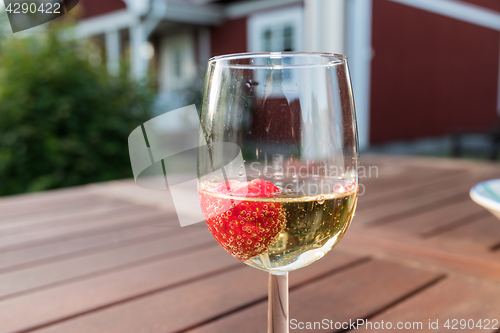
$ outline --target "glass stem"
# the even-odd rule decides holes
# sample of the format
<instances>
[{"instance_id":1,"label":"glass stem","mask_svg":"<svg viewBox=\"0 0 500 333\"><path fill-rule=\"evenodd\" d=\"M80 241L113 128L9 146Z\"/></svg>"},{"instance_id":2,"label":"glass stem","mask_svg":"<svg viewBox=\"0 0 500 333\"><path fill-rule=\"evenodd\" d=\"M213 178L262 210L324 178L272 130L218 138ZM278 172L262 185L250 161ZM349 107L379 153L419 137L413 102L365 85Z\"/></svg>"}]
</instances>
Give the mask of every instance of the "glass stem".
<instances>
[{"instance_id":1,"label":"glass stem","mask_svg":"<svg viewBox=\"0 0 500 333\"><path fill-rule=\"evenodd\" d=\"M288 273L279 275L269 274L269 285L268 308L268 333L289 333L289 317L288 288Z\"/></svg>"}]
</instances>

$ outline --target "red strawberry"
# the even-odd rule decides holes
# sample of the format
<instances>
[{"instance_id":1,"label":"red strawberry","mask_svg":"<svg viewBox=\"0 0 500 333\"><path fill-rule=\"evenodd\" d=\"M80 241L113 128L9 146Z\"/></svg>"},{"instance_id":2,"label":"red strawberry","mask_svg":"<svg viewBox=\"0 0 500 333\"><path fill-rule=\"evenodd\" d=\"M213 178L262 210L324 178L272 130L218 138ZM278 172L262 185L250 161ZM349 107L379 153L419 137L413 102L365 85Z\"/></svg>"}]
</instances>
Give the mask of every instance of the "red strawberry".
<instances>
[{"instance_id":1,"label":"red strawberry","mask_svg":"<svg viewBox=\"0 0 500 333\"><path fill-rule=\"evenodd\" d=\"M243 197L262 198L275 196L280 193L279 188L267 181L256 179L250 182L242 182L234 180L221 183L211 189L203 189L199 191L201 207L209 229L214 237L226 251L243 262L266 252L268 248L275 244L285 225L285 215L282 204L270 202L237 200L233 197ZM232 199L221 197L216 195L232 196Z\"/></svg>"}]
</instances>

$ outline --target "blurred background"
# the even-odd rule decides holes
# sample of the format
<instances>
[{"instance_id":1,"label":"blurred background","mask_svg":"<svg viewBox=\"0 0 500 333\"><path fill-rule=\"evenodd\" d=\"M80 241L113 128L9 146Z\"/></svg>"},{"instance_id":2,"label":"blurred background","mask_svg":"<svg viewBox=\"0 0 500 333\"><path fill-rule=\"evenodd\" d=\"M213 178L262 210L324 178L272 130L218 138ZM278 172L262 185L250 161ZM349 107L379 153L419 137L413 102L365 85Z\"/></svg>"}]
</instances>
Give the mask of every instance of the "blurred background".
<instances>
[{"instance_id":1,"label":"blurred background","mask_svg":"<svg viewBox=\"0 0 500 333\"><path fill-rule=\"evenodd\" d=\"M500 130L498 118L500 111L499 75L500 55L500 0L262 0L244 1L222 0L81 0L70 13L48 24L12 35L4 8L0 14L3 34L0 52L0 196L128 177L132 177L126 144L128 134L141 123L161 113L194 103L200 109L206 61L212 56L231 53L274 51L316 51L348 54L358 118L360 147L363 151L497 160L500 146ZM173 135L186 120L179 119L168 128Z\"/></svg>"},{"instance_id":2,"label":"blurred background","mask_svg":"<svg viewBox=\"0 0 500 333\"><path fill-rule=\"evenodd\" d=\"M500 0L39 0L77 5L68 13L45 24L13 34L4 1L0 1L0 217L0 333L12 333L265 332L267 302L267 274L241 264L218 245L202 222L181 228L179 222L196 214L196 194L177 179L174 205L172 184L168 178L169 191L139 187L134 181L129 154L128 137L136 128L144 164L154 161L153 149L145 149L148 143L161 142L162 153L183 140L197 113L190 120L181 112L168 114L160 129L165 136L147 136L148 125L138 126L159 115L193 103L200 110L207 60L212 56L240 52L283 51L317 51L347 54L356 105L361 158L359 207L350 230L336 249L315 264L291 274L290 318L302 321L332 320L339 323L363 318L375 322L441 322L454 318L478 324L467 332L498 332L498 328L485 328L500 312L500 224L497 218L470 199L469 190L480 181L500 178L499 158L500 142ZM173 165L185 174L187 162L176 155ZM483 190L498 201L500 186ZM162 173L171 165L162 159Z\"/></svg>"}]
</instances>

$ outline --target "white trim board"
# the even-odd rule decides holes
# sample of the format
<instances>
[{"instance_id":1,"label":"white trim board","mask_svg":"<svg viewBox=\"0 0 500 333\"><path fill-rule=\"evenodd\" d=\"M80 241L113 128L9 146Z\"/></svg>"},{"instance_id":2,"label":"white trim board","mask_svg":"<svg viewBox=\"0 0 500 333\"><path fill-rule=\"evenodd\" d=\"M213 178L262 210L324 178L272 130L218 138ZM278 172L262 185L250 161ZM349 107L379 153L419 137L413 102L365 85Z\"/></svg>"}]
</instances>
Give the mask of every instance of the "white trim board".
<instances>
[{"instance_id":1,"label":"white trim board","mask_svg":"<svg viewBox=\"0 0 500 333\"><path fill-rule=\"evenodd\" d=\"M276 7L283 6L293 4L302 4L304 0L258 0L256 1L249 1L238 3L231 4L226 7L225 12L225 16L230 19L246 16L250 14L258 11L262 11L274 9L279 9Z\"/></svg>"},{"instance_id":2,"label":"white trim board","mask_svg":"<svg viewBox=\"0 0 500 333\"><path fill-rule=\"evenodd\" d=\"M82 20L75 26L77 37L82 38L93 36L111 31L114 31L124 29L136 24L139 20L134 16L126 9L122 9L114 12L105 14Z\"/></svg>"},{"instance_id":3,"label":"white trim board","mask_svg":"<svg viewBox=\"0 0 500 333\"><path fill-rule=\"evenodd\" d=\"M357 119L359 147L361 151L366 150L370 145L370 119L371 69L372 47L371 35L372 33L372 0L347 0L347 43L346 47L352 83L355 102Z\"/></svg>"},{"instance_id":4,"label":"white trim board","mask_svg":"<svg viewBox=\"0 0 500 333\"><path fill-rule=\"evenodd\" d=\"M495 30L500 31L500 13L495 11L478 6L459 1L447 0L389 0L394 2L399 3L424 10L452 18L474 24Z\"/></svg>"},{"instance_id":5,"label":"white trim board","mask_svg":"<svg viewBox=\"0 0 500 333\"><path fill-rule=\"evenodd\" d=\"M216 25L221 23L224 18L221 7L213 5L198 6L180 2L167 1L167 8L163 19L200 25Z\"/></svg>"},{"instance_id":6,"label":"white trim board","mask_svg":"<svg viewBox=\"0 0 500 333\"><path fill-rule=\"evenodd\" d=\"M138 25L140 21L138 16L127 9L119 10L82 20L75 26L77 37L82 38L90 37L112 31L124 29ZM201 7L180 3L168 2L165 14L160 17L161 19L191 23L199 25L216 25L223 21L223 14L217 9L220 7L208 6Z\"/></svg>"}]
</instances>

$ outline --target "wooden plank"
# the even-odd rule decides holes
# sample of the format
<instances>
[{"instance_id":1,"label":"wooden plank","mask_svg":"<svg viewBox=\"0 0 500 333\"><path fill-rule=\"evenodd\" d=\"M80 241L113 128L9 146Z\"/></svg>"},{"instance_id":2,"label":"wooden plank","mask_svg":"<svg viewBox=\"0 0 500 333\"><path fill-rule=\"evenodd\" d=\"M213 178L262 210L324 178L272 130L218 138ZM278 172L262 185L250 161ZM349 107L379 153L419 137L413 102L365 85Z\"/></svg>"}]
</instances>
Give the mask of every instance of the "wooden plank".
<instances>
[{"instance_id":1,"label":"wooden plank","mask_svg":"<svg viewBox=\"0 0 500 333\"><path fill-rule=\"evenodd\" d=\"M56 228L45 230L39 230L34 232L17 235L17 234L0 238L0 252L9 251L15 249L24 248L37 245L53 239L57 237L69 237L76 234L89 232L93 229L98 229L112 226L118 228L129 223L140 221L141 217L145 218L149 215L158 214L158 212L144 206L128 206L123 208L95 213L90 212L86 215L82 217L77 217L83 222L74 224L70 223L66 224L63 223Z\"/></svg>"},{"instance_id":2,"label":"wooden plank","mask_svg":"<svg viewBox=\"0 0 500 333\"><path fill-rule=\"evenodd\" d=\"M360 197L359 201L358 220L363 223L368 223L379 224L390 223L396 218L402 217L406 215L417 213L420 207L424 209L432 209L461 200L468 200L468 193L471 187L477 183L484 180L500 177L500 169L491 167L490 165L483 166L479 163L476 171L469 170L469 174L456 178L449 178L441 182L431 182L422 187L417 186L409 189L409 182L419 179L413 173L408 171L403 174L399 186L403 191L398 193L397 189L392 189L395 193L385 196L384 191L387 185L385 179L382 177L372 184L372 188L364 195ZM435 169L434 172L442 172L441 177L446 177L454 172L453 169ZM456 172L462 172L466 168L456 169ZM362 204L366 201L366 205Z\"/></svg>"},{"instance_id":3,"label":"wooden plank","mask_svg":"<svg viewBox=\"0 0 500 333\"><path fill-rule=\"evenodd\" d=\"M53 207L48 204L48 208L42 211L34 212L23 212L13 215L0 217L0 232L13 228L17 231L23 231L22 227L34 228L39 227L38 224L42 224L42 229L44 223L51 222L54 220L58 220L72 217L87 213L90 210L96 211L127 206L131 205L130 203L123 201L97 196L91 196L77 202L72 202L66 205Z\"/></svg>"},{"instance_id":4,"label":"wooden plank","mask_svg":"<svg viewBox=\"0 0 500 333\"><path fill-rule=\"evenodd\" d=\"M368 188L367 195L362 196L360 202L364 207L369 207L386 204L388 202L397 202L409 198L416 197L433 193L445 191L449 188L457 186L466 183L470 184L469 178L473 175L463 170L438 170L434 175L430 175L423 177L416 177L410 172L404 174L397 185L387 190L386 187L386 180L382 178L373 183L371 188ZM414 180L410 183L408 179Z\"/></svg>"},{"instance_id":5,"label":"wooden plank","mask_svg":"<svg viewBox=\"0 0 500 333\"><path fill-rule=\"evenodd\" d=\"M361 160L363 164L370 163L374 164L379 163L396 168L411 166L414 167L424 167L438 169L467 169L479 173L490 172L495 170L498 172L498 166L497 162L491 161L485 161L466 159L447 158L423 156L402 156L394 155L372 154L362 154Z\"/></svg>"},{"instance_id":6,"label":"wooden plank","mask_svg":"<svg viewBox=\"0 0 500 333\"><path fill-rule=\"evenodd\" d=\"M134 332L175 332L196 323L222 314L250 303L267 299L267 273L244 265L233 260L239 268L173 288L123 303L52 325L34 332L53 333L57 332L86 333L118 332L123 333ZM337 252L324 257L321 261L306 267L294 283L306 281L316 275L333 270L359 260L359 257ZM193 258L191 261L195 266L203 258ZM18 322L22 325L26 325L19 317ZM146 282L150 279L149 274L144 277ZM0 302L0 313L4 310ZM12 328L4 332L13 332Z\"/></svg>"},{"instance_id":7,"label":"wooden plank","mask_svg":"<svg viewBox=\"0 0 500 333\"><path fill-rule=\"evenodd\" d=\"M500 221L496 217L485 211L486 215L479 219L460 227L441 234L436 237L438 241L441 241L451 243L458 247L465 249L469 248L489 250L496 245L500 243Z\"/></svg>"},{"instance_id":8,"label":"wooden plank","mask_svg":"<svg viewBox=\"0 0 500 333\"><path fill-rule=\"evenodd\" d=\"M91 196L87 189L87 185L83 186L75 186L75 187L51 190L40 192L16 195L5 197L0 197L0 217L10 216L22 213L35 212L39 212L56 207L63 207L66 205L87 199Z\"/></svg>"},{"instance_id":9,"label":"wooden plank","mask_svg":"<svg viewBox=\"0 0 500 333\"><path fill-rule=\"evenodd\" d=\"M398 199L399 193L403 192L408 192L420 194L421 192L420 188L429 188L429 190L440 189L442 188L438 185L442 182L447 182L451 183L470 173L468 171L459 169L445 170L439 170L427 168L416 169L408 168L403 172L399 172L396 176L382 176L378 178L372 178L368 180L364 180L360 179L360 183L365 185L367 196L361 197L367 205L374 205L382 201L381 196L391 199Z\"/></svg>"},{"instance_id":10,"label":"wooden plank","mask_svg":"<svg viewBox=\"0 0 500 333\"><path fill-rule=\"evenodd\" d=\"M477 283L453 278L449 278L439 283L410 299L385 312L370 319L372 323L372 329L365 327L361 327L358 331L365 332L380 332L380 329L377 330L373 328L373 322L391 322L395 328L398 322L422 322L422 329L413 329L403 330L407 332L449 332L450 329L443 327L447 320L460 319L468 320L473 318L475 325L480 320L484 323L484 319L497 319L500 323L500 287L496 284ZM454 326L461 332L493 332L500 328L499 324L495 330L491 329L492 325L489 325L490 329L481 329L477 327L462 329L460 325ZM435 330L429 328L429 320L432 322L438 321L439 329Z\"/></svg>"},{"instance_id":11,"label":"wooden plank","mask_svg":"<svg viewBox=\"0 0 500 333\"><path fill-rule=\"evenodd\" d=\"M214 242L207 229L186 229L182 234L167 236L165 238L144 243L134 244L125 247L68 259L29 268L22 270L5 273L0 275L0 300L10 297L55 285L102 272L106 272L124 266L136 264L146 260L189 249L208 242Z\"/></svg>"},{"instance_id":12,"label":"wooden plank","mask_svg":"<svg viewBox=\"0 0 500 333\"><path fill-rule=\"evenodd\" d=\"M65 207L54 210L32 213L27 216L23 215L10 218L3 218L0 222L0 238L5 236L16 235L50 229L71 224L85 223L89 217L102 214L111 213L132 206L131 204L123 201L105 199L105 200L88 201L85 205L81 206L67 208Z\"/></svg>"},{"instance_id":13,"label":"wooden plank","mask_svg":"<svg viewBox=\"0 0 500 333\"><path fill-rule=\"evenodd\" d=\"M373 261L325 278L305 286L290 293L290 319L299 322L320 322L324 319L343 322L357 319L395 302L399 299L437 278L436 274L381 261ZM191 333L211 333L236 332L249 333L266 332L267 314L267 301L258 304L189 331ZM317 332L321 329L312 330L302 329L301 332ZM329 332L334 330L325 330Z\"/></svg>"},{"instance_id":14,"label":"wooden plank","mask_svg":"<svg viewBox=\"0 0 500 333\"><path fill-rule=\"evenodd\" d=\"M92 193L99 196L121 200L140 205L145 205L167 211L175 211L176 209L170 191L164 190L142 188L136 185L133 179L127 179L125 180L113 181L97 184L89 184L88 190Z\"/></svg>"},{"instance_id":15,"label":"wooden plank","mask_svg":"<svg viewBox=\"0 0 500 333\"><path fill-rule=\"evenodd\" d=\"M18 332L70 319L83 313L90 313L106 307L111 307L122 302L129 301L141 295L145 295L173 288L201 277L234 267L242 267L240 263L224 251L221 246L214 246L193 251L182 253L174 257L164 258L138 266L98 276L48 289L0 302L0 311L2 318L0 325L0 332Z\"/></svg>"},{"instance_id":16,"label":"wooden plank","mask_svg":"<svg viewBox=\"0 0 500 333\"><path fill-rule=\"evenodd\" d=\"M363 255L370 255L376 257L398 262L407 263L420 267L426 267L438 271L443 271L454 273L463 274L495 281L500 281L500 257L498 254L488 253L483 251L477 252L470 249L464 249L454 246L446 246L447 244L439 240L425 239L426 240L405 237L397 233L390 233L385 230L365 230L353 229L348 232L338 246L339 249Z\"/></svg>"},{"instance_id":17,"label":"wooden plank","mask_svg":"<svg viewBox=\"0 0 500 333\"><path fill-rule=\"evenodd\" d=\"M9 271L17 270L26 268L30 266L34 266L69 258L121 247L135 243L143 242L165 237L171 233L178 233L182 232L182 228L171 228L161 227L161 223L168 217L167 213L149 216L129 225L120 225L120 228L104 228L100 233L88 235L82 235L82 237L71 239L58 239L41 245L0 253L0 274Z\"/></svg>"},{"instance_id":18,"label":"wooden plank","mask_svg":"<svg viewBox=\"0 0 500 333\"><path fill-rule=\"evenodd\" d=\"M487 211L467 198L466 200L446 205L430 211L425 211L420 214L401 218L387 226L390 228L427 237L430 237L445 231L443 230L451 229L457 223L461 224L470 223L487 215ZM465 219L468 221L463 221Z\"/></svg>"},{"instance_id":19,"label":"wooden plank","mask_svg":"<svg viewBox=\"0 0 500 333\"><path fill-rule=\"evenodd\" d=\"M398 170L398 173L394 175L385 175L373 178L359 178L360 188L360 192L364 194L360 196L360 202L364 202L368 206L370 206L372 201L377 201L377 198L386 196L390 196L401 191L414 188L426 183L433 182L439 179L444 175L443 171L424 168L426 169L414 169L409 168L402 170Z\"/></svg>"},{"instance_id":20,"label":"wooden plank","mask_svg":"<svg viewBox=\"0 0 500 333\"><path fill-rule=\"evenodd\" d=\"M411 196L406 198L396 203L389 201L385 204L371 207L364 209L361 202L359 205L356 214L357 221L365 224L378 225L388 224L405 217L410 216L416 216L425 212L440 208L445 205L449 205L457 202L469 200L469 196L470 184L466 184L455 187L449 188L444 191L427 194L423 194L419 197Z\"/></svg>"}]
</instances>

